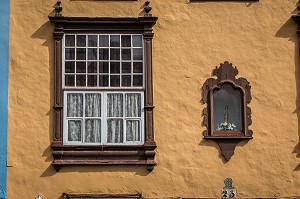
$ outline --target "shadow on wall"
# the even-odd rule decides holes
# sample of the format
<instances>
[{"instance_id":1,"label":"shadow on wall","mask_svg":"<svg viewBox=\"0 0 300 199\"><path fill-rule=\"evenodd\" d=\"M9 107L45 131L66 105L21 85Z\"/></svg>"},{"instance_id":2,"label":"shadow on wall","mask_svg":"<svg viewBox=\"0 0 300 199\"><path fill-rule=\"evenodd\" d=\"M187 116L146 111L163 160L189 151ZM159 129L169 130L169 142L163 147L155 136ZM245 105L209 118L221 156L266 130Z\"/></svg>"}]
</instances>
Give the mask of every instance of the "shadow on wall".
<instances>
[{"instance_id":1,"label":"shadow on wall","mask_svg":"<svg viewBox=\"0 0 300 199\"><path fill-rule=\"evenodd\" d=\"M43 46L48 47L49 69L50 82L49 83L50 92L49 107L49 111L45 113L45 116L49 118L49 124L50 124L48 129L49 133L49 143L52 143L53 139L53 125L54 111L53 107L54 103L54 78L55 78L54 74L55 70L54 65L54 40L52 34L54 30L54 25L52 25L50 21L47 21L37 30L31 35L32 38L37 39L44 40ZM134 175L144 176L148 176L149 172L146 168L146 166L132 166L128 167L124 166L86 166L82 167L78 166L71 167L64 167L58 172L62 173L69 172L131 172L136 174ZM52 151L51 146L48 146L43 152L42 156L49 165L47 169L39 177L46 177L55 175L57 172L51 164L53 160ZM50 16L54 15L54 10L48 15ZM39 57L38 51L37 54Z\"/></svg>"},{"instance_id":2,"label":"shadow on wall","mask_svg":"<svg viewBox=\"0 0 300 199\"><path fill-rule=\"evenodd\" d=\"M299 81L300 73L300 61L299 44L297 34L297 25L292 18L289 18L283 26L279 29L275 35L277 37L283 38L287 38L295 44L295 57L294 55L295 59L294 61L295 65L295 72L296 88L297 94L295 104L296 110L291 114L297 114L298 122L298 144L293 148L295 149L291 152L296 154L296 157L300 158L300 79ZM299 171L300 169L300 164L298 164L294 169L294 171ZM298 10L296 8L291 14L291 16L297 14ZM297 8L298 4L294 7Z\"/></svg>"}]
</instances>

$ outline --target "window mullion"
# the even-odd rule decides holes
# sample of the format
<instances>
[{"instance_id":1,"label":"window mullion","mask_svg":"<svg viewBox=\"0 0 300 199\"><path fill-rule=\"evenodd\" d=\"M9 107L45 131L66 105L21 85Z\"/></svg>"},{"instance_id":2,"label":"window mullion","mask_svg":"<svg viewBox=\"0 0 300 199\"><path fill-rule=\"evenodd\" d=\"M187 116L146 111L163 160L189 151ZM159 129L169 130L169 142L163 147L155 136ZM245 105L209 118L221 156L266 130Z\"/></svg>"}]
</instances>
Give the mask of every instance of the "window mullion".
<instances>
[{"instance_id":1,"label":"window mullion","mask_svg":"<svg viewBox=\"0 0 300 199\"><path fill-rule=\"evenodd\" d=\"M103 137L103 139L101 139L101 144L106 144L107 142L107 92L102 92L103 98L103 100L101 102L102 109L100 110L102 110L101 114L102 116L102 120L103 130L101 132L101 137Z\"/></svg>"}]
</instances>

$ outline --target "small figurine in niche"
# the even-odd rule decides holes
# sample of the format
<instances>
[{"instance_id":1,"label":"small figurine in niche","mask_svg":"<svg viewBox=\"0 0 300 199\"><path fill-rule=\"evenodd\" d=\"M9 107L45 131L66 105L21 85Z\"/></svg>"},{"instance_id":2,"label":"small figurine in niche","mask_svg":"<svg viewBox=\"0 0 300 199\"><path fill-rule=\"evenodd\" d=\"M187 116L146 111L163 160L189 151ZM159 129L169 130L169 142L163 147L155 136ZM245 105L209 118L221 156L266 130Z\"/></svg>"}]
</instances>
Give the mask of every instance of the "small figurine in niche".
<instances>
[{"instance_id":1,"label":"small figurine in niche","mask_svg":"<svg viewBox=\"0 0 300 199\"><path fill-rule=\"evenodd\" d=\"M224 122L220 124L217 125L217 129L216 129L217 131L232 130L236 130L236 125L232 123L229 123L228 120L229 116L228 111L228 107L229 106L225 105L224 116Z\"/></svg>"}]
</instances>

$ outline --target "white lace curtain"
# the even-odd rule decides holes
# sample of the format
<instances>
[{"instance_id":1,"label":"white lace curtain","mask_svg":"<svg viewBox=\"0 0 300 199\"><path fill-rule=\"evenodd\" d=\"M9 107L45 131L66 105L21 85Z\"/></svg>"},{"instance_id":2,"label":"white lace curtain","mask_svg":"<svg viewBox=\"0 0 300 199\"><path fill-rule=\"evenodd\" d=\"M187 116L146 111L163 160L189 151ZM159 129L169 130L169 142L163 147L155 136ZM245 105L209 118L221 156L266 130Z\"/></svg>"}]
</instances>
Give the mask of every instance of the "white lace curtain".
<instances>
[{"instance_id":1,"label":"white lace curtain","mask_svg":"<svg viewBox=\"0 0 300 199\"><path fill-rule=\"evenodd\" d=\"M67 107L68 129L68 141L75 141L89 143L100 143L101 141L101 130L101 116L104 120L107 131L102 133L107 137L107 143L123 143L125 138L128 142L135 141L141 141L141 93L108 93L107 96L107 108L106 106L107 113L103 113L103 107L101 108L101 93L67 93Z\"/></svg>"}]
</instances>

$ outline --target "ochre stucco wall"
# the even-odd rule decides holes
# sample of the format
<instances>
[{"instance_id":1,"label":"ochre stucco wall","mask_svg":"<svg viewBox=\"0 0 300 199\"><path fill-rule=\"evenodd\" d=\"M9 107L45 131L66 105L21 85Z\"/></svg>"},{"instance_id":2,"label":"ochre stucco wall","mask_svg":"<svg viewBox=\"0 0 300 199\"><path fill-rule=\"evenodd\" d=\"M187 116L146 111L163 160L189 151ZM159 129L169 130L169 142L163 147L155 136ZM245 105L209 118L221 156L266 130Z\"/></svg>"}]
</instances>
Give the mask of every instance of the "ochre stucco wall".
<instances>
[{"instance_id":1,"label":"ochre stucco wall","mask_svg":"<svg viewBox=\"0 0 300 199\"><path fill-rule=\"evenodd\" d=\"M299 61L296 31L296 25L290 17L296 10L296 0L261 0L257 2L201 2L189 3L185 0L151 0L152 14L159 18L154 28L153 53L153 64L155 119L155 135L157 144L156 155L157 166L150 174L145 167L130 166L68 167L56 172L51 165L52 159L50 145L52 140L53 112L53 41L52 36L53 26L48 19L48 15L53 13L54 0L11 0L10 38L9 93L8 164L7 195L9 199L30 199L41 193L45 199L58 199L62 192L83 193L133 193L140 192L146 198L205 197L219 197L225 177L232 177L239 197L279 197L300 196L300 170L299 131ZM204 130L202 112L205 107L201 102L201 87L216 66L226 60L233 63L239 70L239 75L250 80L252 96L251 106L253 123L250 127L254 133L252 141L239 143L232 158L227 164L220 155L217 144L203 139L201 134ZM64 0L62 3L64 16L108 16L117 17L138 16L143 1L112 1Z\"/></svg>"}]
</instances>

